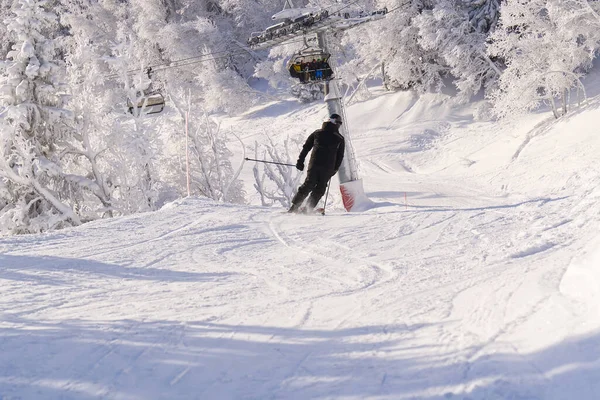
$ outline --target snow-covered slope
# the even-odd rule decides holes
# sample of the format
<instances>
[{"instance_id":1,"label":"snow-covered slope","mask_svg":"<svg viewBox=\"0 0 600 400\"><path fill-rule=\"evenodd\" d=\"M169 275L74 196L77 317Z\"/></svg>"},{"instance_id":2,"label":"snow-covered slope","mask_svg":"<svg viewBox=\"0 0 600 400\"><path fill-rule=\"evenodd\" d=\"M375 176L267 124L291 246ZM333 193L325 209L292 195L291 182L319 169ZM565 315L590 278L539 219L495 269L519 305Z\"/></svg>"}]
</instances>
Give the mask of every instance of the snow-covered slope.
<instances>
[{"instance_id":1,"label":"snow-covered slope","mask_svg":"<svg viewBox=\"0 0 600 400\"><path fill-rule=\"evenodd\" d=\"M6 238L0 241L0 398L231 399L597 399L600 394L600 194L598 165L600 105L597 99L558 122L545 113L504 124L472 121L470 109L452 110L441 95L379 94L372 99L349 107L349 124L366 191L377 206L363 213L344 213L337 193L333 193L333 207L326 217L286 215L282 209L218 204L202 199L182 199L154 213L89 223L79 228L42 235ZM303 137L319 126L327 111L323 104L304 107L287 102L270 104L223 123L241 133L249 148L267 132L277 141L288 135ZM252 189L251 165L245 165L243 175L249 193Z\"/></svg>"}]
</instances>

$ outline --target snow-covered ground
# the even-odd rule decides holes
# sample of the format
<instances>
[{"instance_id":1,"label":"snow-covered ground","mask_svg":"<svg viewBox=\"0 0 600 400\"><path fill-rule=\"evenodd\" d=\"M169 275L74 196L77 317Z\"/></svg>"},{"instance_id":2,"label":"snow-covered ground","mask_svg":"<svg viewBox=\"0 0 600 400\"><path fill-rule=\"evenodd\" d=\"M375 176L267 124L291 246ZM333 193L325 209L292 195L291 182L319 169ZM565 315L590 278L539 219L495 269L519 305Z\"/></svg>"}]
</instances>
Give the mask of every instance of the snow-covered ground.
<instances>
[{"instance_id":1,"label":"snow-covered ground","mask_svg":"<svg viewBox=\"0 0 600 400\"><path fill-rule=\"evenodd\" d=\"M593 98L583 107L557 122L546 112L507 123L474 122L471 108L451 109L442 95L377 94L372 100L356 103L347 110L352 137L366 191L376 207L362 213L344 213L337 190L332 196L333 206L326 217L287 215L279 208L219 204L193 197L172 203L157 212L89 223L79 228L35 236L20 236L0 239L0 399L470 399L600 399L600 149L600 98ZM303 138L327 116L325 104L302 106L292 101L269 104L223 123L241 133L249 148L267 132L277 141L289 134ZM248 192L252 195L252 165L245 164L242 175Z\"/></svg>"}]
</instances>

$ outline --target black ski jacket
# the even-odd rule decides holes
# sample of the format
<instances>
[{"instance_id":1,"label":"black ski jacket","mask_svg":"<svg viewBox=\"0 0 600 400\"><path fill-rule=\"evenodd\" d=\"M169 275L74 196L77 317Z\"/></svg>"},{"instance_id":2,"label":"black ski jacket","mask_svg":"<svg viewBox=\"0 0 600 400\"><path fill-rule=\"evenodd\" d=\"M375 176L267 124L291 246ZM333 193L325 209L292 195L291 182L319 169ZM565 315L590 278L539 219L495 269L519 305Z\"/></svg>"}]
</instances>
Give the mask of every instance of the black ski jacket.
<instances>
[{"instance_id":1,"label":"black ski jacket","mask_svg":"<svg viewBox=\"0 0 600 400\"><path fill-rule=\"evenodd\" d=\"M322 128L312 133L307 139L303 147L298 160L303 163L310 150L313 149L308 168L308 173L312 168L329 172L331 176L338 170L344 157L345 145L345 138L340 134L336 125L328 121L323 123Z\"/></svg>"}]
</instances>

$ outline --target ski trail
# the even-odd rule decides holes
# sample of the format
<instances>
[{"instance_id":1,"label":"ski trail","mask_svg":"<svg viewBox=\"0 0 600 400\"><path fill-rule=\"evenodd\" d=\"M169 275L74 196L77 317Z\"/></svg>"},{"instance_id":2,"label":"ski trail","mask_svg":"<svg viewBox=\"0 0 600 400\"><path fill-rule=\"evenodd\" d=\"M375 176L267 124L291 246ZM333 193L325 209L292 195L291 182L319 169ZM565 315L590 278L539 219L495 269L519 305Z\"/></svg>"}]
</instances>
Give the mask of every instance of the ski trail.
<instances>
[{"instance_id":1,"label":"ski trail","mask_svg":"<svg viewBox=\"0 0 600 400\"><path fill-rule=\"evenodd\" d=\"M336 320L327 322L333 325L333 329L340 329L375 307L383 294L394 290L394 286L403 278L402 269L374 260L372 255L367 255L317 233L320 229L314 226L305 232L294 224L297 218L271 216L267 222L270 231L280 244L294 250L309 257L311 264L304 264L305 268L310 268L314 276L336 276L337 281L342 276L346 276L344 289L340 290L330 291L325 295L315 295L311 297L309 310L302 321L301 326L307 325L312 319L313 311L317 313L316 321L322 313L323 301L331 302L335 299L345 299L344 312L340 314ZM321 306L318 310L313 310L316 301ZM305 240L309 236L312 240ZM348 280L352 276L355 280Z\"/></svg>"},{"instance_id":2,"label":"ski trail","mask_svg":"<svg viewBox=\"0 0 600 400\"><path fill-rule=\"evenodd\" d=\"M533 139L546 133L551 130L555 122L555 119L548 119L541 122L536 125L532 130L527 133L525 138L519 147L512 156L511 161L516 161L520 155Z\"/></svg>"},{"instance_id":3,"label":"ski trail","mask_svg":"<svg viewBox=\"0 0 600 400\"><path fill-rule=\"evenodd\" d=\"M326 239L324 242L322 236L316 239L324 244L317 245L302 239L298 235L297 231L290 230L290 233L286 233L283 227L285 220L283 217L276 220L273 218L268 221L269 227L273 234L284 246L292 248L313 258L317 256L320 260L319 263L328 267L335 266L340 270L352 270L360 276L357 291L366 289L372 286L390 279L393 274L392 269L388 267L361 257L357 257L350 253L345 248L341 251L335 251L336 246ZM368 268L366 271L364 267Z\"/></svg>"},{"instance_id":4,"label":"ski trail","mask_svg":"<svg viewBox=\"0 0 600 400\"><path fill-rule=\"evenodd\" d=\"M91 259L100 256L104 256L113 253L120 253L125 250L153 243L159 242L166 238L174 236L190 228L197 226L208 218L208 215L203 215L202 217L194 221L185 223L178 227L167 231L158 235L158 236L148 239L136 241L132 243L128 243L123 245L111 245L110 249L89 254L86 258Z\"/></svg>"}]
</instances>

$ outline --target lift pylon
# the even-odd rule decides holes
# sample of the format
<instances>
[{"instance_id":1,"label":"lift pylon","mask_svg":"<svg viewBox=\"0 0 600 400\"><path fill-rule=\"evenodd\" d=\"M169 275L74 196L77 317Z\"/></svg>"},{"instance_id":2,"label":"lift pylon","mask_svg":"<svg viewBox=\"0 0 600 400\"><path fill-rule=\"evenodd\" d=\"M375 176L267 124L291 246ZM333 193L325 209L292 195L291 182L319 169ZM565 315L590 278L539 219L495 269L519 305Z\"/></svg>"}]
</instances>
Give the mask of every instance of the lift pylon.
<instances>
[{"instance_id":1,"label":"lift pylon","mask_svg":"<svg viewBox=\"0 0 600 400\"><path fill-rule=\"evenodd\" d=\"M282 44L296 37L316 33L320 47L326 53L331 53L325 36L327 31L340 31L349 29L367 22L383 18L387 13L387 9L381 9L368 14L363 13L351 14L347 12L343 13L330 12L323 10L315 14L300 15L296 21L289 20L276 29L268 29L260 35L253 35L249 41L249 45L256 50ZM360 211L368 207L372 203L365 194L362 182L358 174L358 165L352 144L342 97L337 78L325 81L325 101L327 105L329 115L336 113L343 117L343 123L339 130L345 140L345 155L338 171L341 192L344 206L347 211ZM335 66L332 61L330 65L335 77ZM292 2L288 0L285 5Z\"/></svg>"},{"instance_id":2,"label":"lift pylon","mask_svg":"<svg viewBox=\"0 0 600 400\"><path fill-rule=\"evenodd\" d=\"M327 105L329 115L334 114L341 115L344 123L339 127L339 131L345 139L345 155L338 171L338 175L344 208L348 211L360 211L369 207L372 203L365 194L362 181L359 177L358 170L358 165L350 134L348 121L340 88L339 87L338 79L333 79L325 82L325 96L324 100ZM319 41L324 51L329 51L326 39L323 33L319 33ZM330 67L334 69L334 64Z\"/></svg>"}]
</instances>

